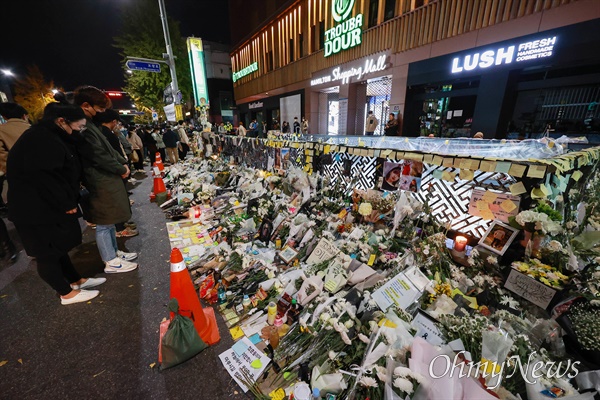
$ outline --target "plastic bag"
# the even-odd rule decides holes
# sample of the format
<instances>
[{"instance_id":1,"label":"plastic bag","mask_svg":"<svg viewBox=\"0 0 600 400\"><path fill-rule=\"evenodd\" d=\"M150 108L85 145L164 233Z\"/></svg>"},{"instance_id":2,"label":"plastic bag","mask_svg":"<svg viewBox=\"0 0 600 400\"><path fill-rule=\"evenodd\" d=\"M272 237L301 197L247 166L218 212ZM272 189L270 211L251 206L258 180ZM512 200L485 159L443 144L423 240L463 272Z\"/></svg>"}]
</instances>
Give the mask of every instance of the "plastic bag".
<instances>
[{"instance_id":1,"label":"plastic bag","mask_svg":"<svg viewBox=\"0 0 600 400\"><path fill-rule=\"evenodd\" d=\"M207 347L198 334L191 319L178 313L179 307L177 299L173 298L169 303L169 310L175 314L175 315L169 326L169 327L162 340L162 359L161 370L169 368L184 362L195 356Z\"/></svg>"}]
</instances>

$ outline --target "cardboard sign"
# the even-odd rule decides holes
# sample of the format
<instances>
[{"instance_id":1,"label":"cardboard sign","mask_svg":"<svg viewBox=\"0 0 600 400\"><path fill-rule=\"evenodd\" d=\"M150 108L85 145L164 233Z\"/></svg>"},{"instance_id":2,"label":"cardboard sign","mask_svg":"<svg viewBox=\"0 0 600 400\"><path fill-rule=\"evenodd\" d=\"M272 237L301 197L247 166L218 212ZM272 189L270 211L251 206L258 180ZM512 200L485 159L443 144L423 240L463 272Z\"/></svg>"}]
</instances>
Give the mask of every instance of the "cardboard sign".
<instances>
[{"instance_id":1,"label":"cardboard sign","mask_svg":"<svg viewBox=\"0 0 600 400\"><path fill-rule=\"evenodd\" d=\"M494 192L481 189L473 189L468 211L470 215L481 217L487 220L497 219L503 222L508 222L509 217L517 215L519 211L520 197L505 193Z\"/></svg>"},{"instance_id":2,"label":"cardboard sign","mask_svg":"<svg viewBox=\"0 0 600 400\"><path fill-rule=\"evenodd\" d=\"M246 337L244 337L231 348L219 355L220 360L227 371L245 393L249 390L241 381L244 377L242 370L256 381L271 360L263 353L256 348L252 342ZM259 368L254 368L259 365Z\"/></svg>"},{"instance_id":3,"label":"cardboard sign","mask_svg":"<svg viewBox=\"0 0 600 400\"><path fill-rule=\"evenodd\" d=\"M322 238L317 245L310 255L306 262L309 265L315 265L331 259L339 253L339 249L332 243L328 239Z\"/></svg>"},{"instance_id":4,"label":"cardboard sign","mask_svg":"<svg viewBox=\"0 0 600 400\"><path fill-rule=\"evenodd\" d=\"M544 309L546 309L557 291L554 289L536 280L513 269L512 269L505 283L505 288L509 290Z\"/></svg>"}]
</instances>

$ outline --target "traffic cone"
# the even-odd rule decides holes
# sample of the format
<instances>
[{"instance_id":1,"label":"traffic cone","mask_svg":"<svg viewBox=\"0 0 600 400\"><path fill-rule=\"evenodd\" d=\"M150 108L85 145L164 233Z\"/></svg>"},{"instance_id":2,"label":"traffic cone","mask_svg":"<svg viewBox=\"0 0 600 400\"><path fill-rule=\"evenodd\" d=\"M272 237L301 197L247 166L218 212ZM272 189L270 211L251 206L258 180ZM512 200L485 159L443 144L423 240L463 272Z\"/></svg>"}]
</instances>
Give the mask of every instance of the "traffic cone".
<instances>
[{"instance_id":1,"label":"traffic cone","mask_svg":"<svg viewBox=\"0 0 600 400\"><path fill-rule=\"evenodd\" d=\"M169 194L165 186L163 179L160 175L154 175L153 190L150 195L150 200L152 201L156 200L160 204L161 204L170 198Z\"/></svg>"},{"instance_id":2,"label":"traffic cone","mask_svg":"<svg viewBox=\"0 0 600 400\"><path fill-rule=\"evenodd\" d=\"M155 162L153 165L153 166L158 168L161 173L164 169L164 165L161 156L159 152L156 152L155 158Z\"/></svg>"},{"instance_id":3,"label":"traffic cone","mask_svg":"<svg viewBox=\"0 0 600 400\"><path fill-rule=\"evenodd\" d=\"M181 253L178 248L174 248L171 253L170 261L171 265L170 280L170 298L176 298L180 306L180 314L187 316L193 320L195 328L203 341L209 345L211 345L219 342L220 336L213 308L208 307L203 309L184 261Z\"/></svg>"}]
</instances>

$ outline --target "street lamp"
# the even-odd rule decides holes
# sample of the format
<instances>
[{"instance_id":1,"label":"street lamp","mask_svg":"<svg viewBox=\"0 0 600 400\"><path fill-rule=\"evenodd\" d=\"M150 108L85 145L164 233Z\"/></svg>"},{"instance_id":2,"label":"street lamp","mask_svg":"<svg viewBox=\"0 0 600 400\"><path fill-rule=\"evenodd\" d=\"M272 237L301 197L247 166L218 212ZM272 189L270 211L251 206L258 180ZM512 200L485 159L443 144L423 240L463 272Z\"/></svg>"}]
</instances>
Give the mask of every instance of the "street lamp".
<instances>
[{"instance_id":1,"label":"street lamp","mask_svg":"<svg viewBox=\"0 0 600 400\"><path fill-rule=\"evenodd\" d=\"M54 94L57 94L58 92L58 90L54 88L55 89L53 89L50 91Z\"/></svg>"},{"instance_id":2,"label":"street lamp","mask_svg":"<svg viewBox=\"0 0 600 400\"><path fill-rule=\"evenodd\" d=\"M2 79L0 79L0 91L6 92L5 93L8 101L12 102L13 98L8 78L14 78L15 74L9 69L0 69L0 70L3 74ZM0 102L2 101L1 99Z\"/></svg>"},{"instance_id":3,"label":"street lamp","mask_svg":"<svg viewBox=\"0 0 600 400\"><path fill-rule=\"evenodd\" d=\"M13 72L11 70L7 69L3 69L0 71L2 71L4 75L9 77L13 77L15 76Z\"/></svg>"}]
</instances>

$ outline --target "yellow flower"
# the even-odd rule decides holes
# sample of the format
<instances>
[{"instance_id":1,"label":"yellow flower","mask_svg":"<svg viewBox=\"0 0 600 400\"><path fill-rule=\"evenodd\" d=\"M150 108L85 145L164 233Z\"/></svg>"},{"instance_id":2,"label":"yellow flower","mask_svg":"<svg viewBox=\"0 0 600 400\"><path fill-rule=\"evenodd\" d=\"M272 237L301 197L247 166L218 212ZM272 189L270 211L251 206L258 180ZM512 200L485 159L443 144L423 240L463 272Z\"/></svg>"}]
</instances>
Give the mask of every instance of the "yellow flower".
<instances>
[{"instance_id":1,"label":"yellow flower","mask_svg":"<svg viewBox=\"0 0 600 400\"><path fill-rule=\"evenodd\" d=\"M364 216L368 216L372 213L373 209L371 204L367 202L365 202L360 204L359 209L358 211L360 215Z\"/></svg>"}]
</instances>

